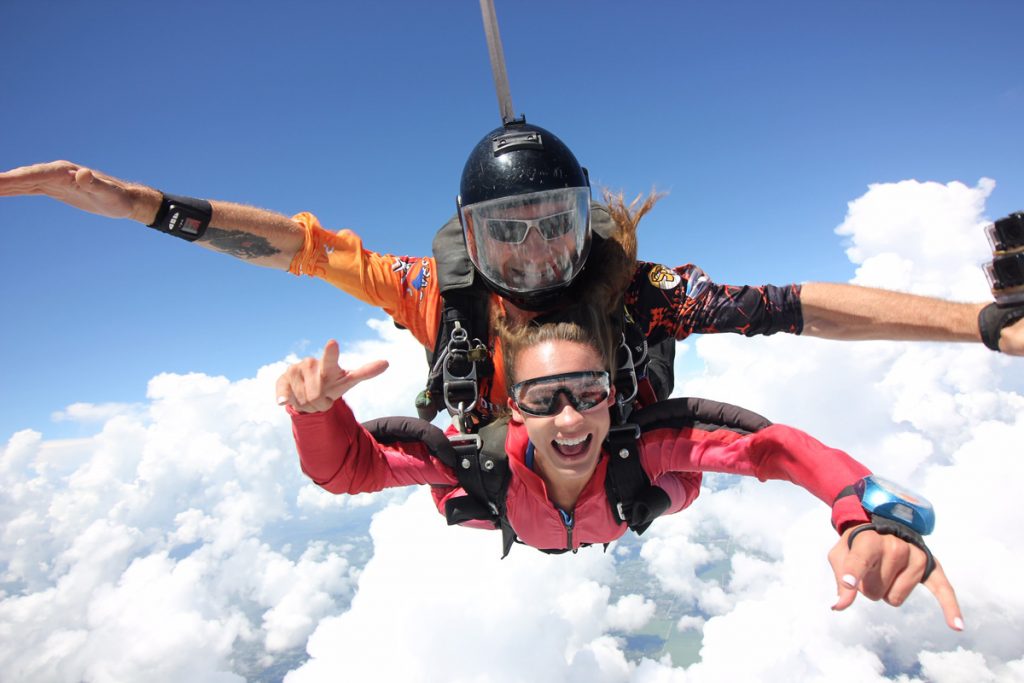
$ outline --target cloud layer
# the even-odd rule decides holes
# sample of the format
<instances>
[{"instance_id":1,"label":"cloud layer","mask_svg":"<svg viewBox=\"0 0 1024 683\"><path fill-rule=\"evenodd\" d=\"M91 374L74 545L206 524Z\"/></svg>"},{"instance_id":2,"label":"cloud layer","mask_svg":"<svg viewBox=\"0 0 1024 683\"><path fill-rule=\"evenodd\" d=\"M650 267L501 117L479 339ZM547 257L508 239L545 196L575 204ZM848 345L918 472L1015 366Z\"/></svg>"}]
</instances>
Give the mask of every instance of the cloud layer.
<instances>
[{"instance_id":1,"label":"cloud layer","mask_svg":"<svg viewBox=\"0 0 1024 683\"><path fill-rule=\"evenodd\" d=\"M828 342L782 335L757 341L721 334L680 347L704 366L702 374L679 377L679 392L738 403L813 434L926 495L938 509L938 526L931 543L958 592L968 629L960 635L946 629L934 599L922 588L899 610L860 599L844 614L830 611L836 590L825 556L835 539L825 506L790 486L714 477L690 511L659 521L644 537L607 553L592 548L570 556L547 556L522 547L501 561L496 534L446 527L422 490L336 498L308 484L298 469L286 416L273 402L273 382L286 364L278 361L239 383L202 375L158 375L151 380L145 405L69 405L54 418L99 425L92 437L55 441L27 429L8 438L0 466L0 679L41 681L439 680L518 681L930 680L941 681L1024 681L1024 598L1012 574L1024 561L1024 512L1014 498L1024 467L1016 452L1024 441L1024 365L975 345ZM982 300L988 295L978 264L985 259L984 206L994 183L984 179L975 186L910 181L874 186L853 202L838 233L846 239L857 283L964 300ZM387 357L393 365L385 375L351 394L360 417L409 412L422 378L422 350L389 323L372 321L373 339L348 345L343 363ZM656 620L666 596L687 608L673 629L703 634L699 662L631 655L628 638ZM648 578L623 587L623 568L630 557Z\"/></svg>"}]
</instances>

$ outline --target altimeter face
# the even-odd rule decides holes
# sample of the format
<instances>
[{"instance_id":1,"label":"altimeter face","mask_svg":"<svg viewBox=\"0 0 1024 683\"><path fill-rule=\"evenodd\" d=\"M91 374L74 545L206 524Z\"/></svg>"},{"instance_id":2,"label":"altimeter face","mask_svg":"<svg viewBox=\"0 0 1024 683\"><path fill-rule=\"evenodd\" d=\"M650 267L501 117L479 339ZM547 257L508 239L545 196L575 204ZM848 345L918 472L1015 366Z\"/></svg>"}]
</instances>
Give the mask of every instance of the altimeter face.
<instances>
[{"instance_id":1,"label":"altimeter face","mask_svg":"<svg viewBox=\"0 0 1024 683\"><path fill-rule=\"evenodd\" d=\"M896 483L874 475L869 475L859 482L856 487L861 503L865 510L873 514L905 524L919 533L924 534L930 533L934 526L934 512L932 506L928 500Z\"/></svg>"}]
</instances>

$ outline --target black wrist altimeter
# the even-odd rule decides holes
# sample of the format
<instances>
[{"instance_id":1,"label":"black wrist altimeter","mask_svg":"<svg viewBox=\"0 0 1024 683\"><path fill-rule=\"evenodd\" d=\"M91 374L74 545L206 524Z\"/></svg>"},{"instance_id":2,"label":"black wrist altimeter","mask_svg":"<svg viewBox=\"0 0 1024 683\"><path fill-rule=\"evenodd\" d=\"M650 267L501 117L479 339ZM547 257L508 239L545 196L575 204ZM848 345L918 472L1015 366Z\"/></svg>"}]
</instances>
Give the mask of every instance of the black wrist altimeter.
<instances>
[{"instance_id":1,"label":"black wrist altimeter","mask_svg":"<svg viewBox=\"0 0 1024 683\"><path fill-rule=\"evenodd\" d=\"M163 194L161 204L154 221L147 226L191 242L202 237L210 223L212 216L212 207L208 201L201 199L167 194Z\"/></svg>"}]
</instances>

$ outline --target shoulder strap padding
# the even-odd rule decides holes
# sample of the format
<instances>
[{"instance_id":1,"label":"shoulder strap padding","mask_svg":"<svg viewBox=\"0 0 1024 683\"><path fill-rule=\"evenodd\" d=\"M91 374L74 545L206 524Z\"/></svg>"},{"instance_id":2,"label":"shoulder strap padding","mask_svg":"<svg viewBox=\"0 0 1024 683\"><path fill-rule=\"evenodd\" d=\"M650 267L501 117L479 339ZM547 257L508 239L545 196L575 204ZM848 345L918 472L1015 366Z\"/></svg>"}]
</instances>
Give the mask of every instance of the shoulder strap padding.
<instances>
[{"instance_id":1,"label":"shoulder strap padding","mask_svg":"<svg viewBox=\"0 0 1024 683\"><path fill-rule=\"evenodd\" d=\"M772 425L771 421L761 415L737 406L708 399L689 397L682 397L658 402L634 413L631 417L631 421L639 425L642 431L648 431L661 427L677 428L692 427L708 431L723 429L743 434L753 433Z\"/></svg>"},{"instance_id":2,"label":"shoulder strap padding","mask_svg":"<svg viewBox=\"0 0 1024 683\"><path fill-rule=\"evenodd\" d=\"M432 245L432 250L435 261L436 271L440 290L443 294L453 289L467 288L473 285L475 272L466 250L462 228L458 215L453 215L435 235Z\"/></svg>"},{"instance_id":3,"label":"shoulder strap padding","mask_svg":"<svg viewBox=\"0 0 1024 683\"><path fill-rule=\"evenodd\" d=\"M593 232L602 238L607 239L611 237L618 229L606 206L594 200L591 200L590 207L590 211L591 227Z\"/></svg>"},{"instance_id":4,"label":"shoulder strap padding","mask_svg":"<svg viewBox=\"0 0 1024 683\"><path fill-rule=\"evenodd\" d=\"M416 441L424 444L430 452L434 456L447 466L454 470L458 470L456 453L449 440L442 430L429 422L418 418L399 416L377 418L363 423L363 427L381 444Z\"/></svg>"}]
</instances>

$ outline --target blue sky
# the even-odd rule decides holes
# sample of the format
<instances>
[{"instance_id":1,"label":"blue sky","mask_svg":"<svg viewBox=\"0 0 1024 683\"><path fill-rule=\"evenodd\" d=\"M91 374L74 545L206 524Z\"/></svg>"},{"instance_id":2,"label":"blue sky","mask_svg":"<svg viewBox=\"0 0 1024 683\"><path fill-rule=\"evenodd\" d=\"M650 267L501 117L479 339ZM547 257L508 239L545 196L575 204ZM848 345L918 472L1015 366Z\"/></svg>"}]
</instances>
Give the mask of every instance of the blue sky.
<instances>
[{"instance_id":1,"label":"blue sky","mask_svg":"<svg viewBox=\"0 0 1024 683\"><path fill-rule=\"evenodd\" d=\"M706 3L498 2L515 109L568 141L597 183L633 194L654 187L672 192L644 224L641 256L671 264L697 262L718 282L751 283L849 279L853 271L832 231L869 184L912 178L974 185L982 175L998 181L986 207L992 217L1024 206L1024 166L1021 161L1024 82L1016 49L1024 7L1015 2ZM426 254L432 233L452 212L461 165L475 141L499 122L477 3L381 3L56 3L5 3L0 11L1 168L64 158L177 193L234 200L289 213L310 209L332 228L352 227L377 251ZM70 427L49 423L49 414L73 402L137 401L155 371L197 371L237 378L292 351L305 352L331 336L363 335L361 322L374 311L321 283L255 268L153 233L137 224L89 216L41 198L0 199L2 305L4 386L0 434L30 427L54 435Z\"/></svg>"}]
</instances>

